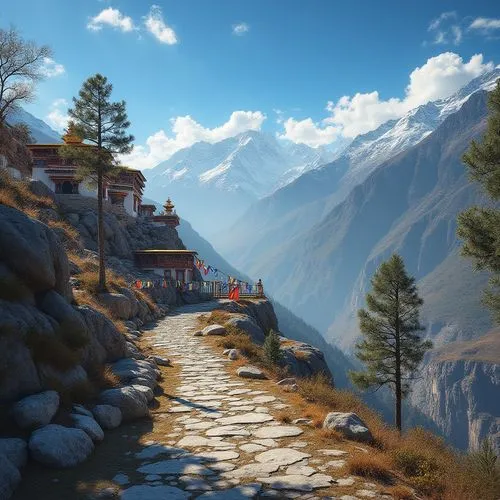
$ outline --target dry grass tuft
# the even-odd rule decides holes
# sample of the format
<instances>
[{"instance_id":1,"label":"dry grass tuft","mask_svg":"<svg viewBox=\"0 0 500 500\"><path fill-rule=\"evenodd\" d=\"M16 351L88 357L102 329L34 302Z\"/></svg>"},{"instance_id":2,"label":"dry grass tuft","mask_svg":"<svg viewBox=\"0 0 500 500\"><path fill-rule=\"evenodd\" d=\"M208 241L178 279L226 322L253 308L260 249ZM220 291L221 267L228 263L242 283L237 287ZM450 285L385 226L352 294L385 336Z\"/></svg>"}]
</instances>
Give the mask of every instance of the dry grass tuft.
<instances>
[{"instance_id":1,"label":"dry grass tuft","mask_svg":"<svg viewBox=\"0 0 500 500\"><path fill-rule=\"evenodd\" d=\"M349 473L378 481L383 483L390 484L393 480L393 476L391 472L391 464L390 459L386 454L379 452L374 452L370 453L365 453L351 454L347 460L347 468Z\"/></svg>"},{"instance_id":2,"label":"dry grass tuft","mask_svg":"<svg viewBox=\"0 0 500 500\"><path fill-rule=\"evenodd\" d=\"M202 328L214 324L219 324L223 325L231 318L231 314L226 311L216 309L216 310L212 311L209 315L204 314L199 316L198 320Z\"/></svg>"},{"instance_id":3,"label":"dry grass tuft","mask_svg":"<svg viewBox=\"0 0 500 500\"><path fill-rule=\"evenodd\" d=\"M401 485L397 485L387 489L387 493L391 495L395 500L411 500L415 498L413 491L409 488L405 486Z\"/></svg>"},{"instance_id":4,"label":"dry grass tuft","mask_svg":"<svg viewBox=\"0 0 500 500\"><path fill-rule=\"evenodd\" d=\"M290 411L285 410L281 410L274 415L277 420L283 423L291 423L292 419L290 415Z\"/></svg>"},{"instance_id":5,"label":"dry grass tuft","mask_svg":"<svg viewBox=\"0 0 500 500\"><path fill-rule=\"evenodd\" d=\"M310 357L308 353L307 352L298 350L299 351L293 351L293 354L296 359L300 361L307 361L309 358Z\"/></svg>"},{"instance_id":6,"label":"dry grass tuft","mask_svg":"<svg viewBox=\"0 0 500 500\"><path fill-rule=\"evenodd\" d=\"M114 373L109 365L96 365L87 370L88 374L89 381L91 382L92 386L99 390L103 390L111 388L115 388L119 386L121 382L119 377Z\"/></svg>"}]
</instances>

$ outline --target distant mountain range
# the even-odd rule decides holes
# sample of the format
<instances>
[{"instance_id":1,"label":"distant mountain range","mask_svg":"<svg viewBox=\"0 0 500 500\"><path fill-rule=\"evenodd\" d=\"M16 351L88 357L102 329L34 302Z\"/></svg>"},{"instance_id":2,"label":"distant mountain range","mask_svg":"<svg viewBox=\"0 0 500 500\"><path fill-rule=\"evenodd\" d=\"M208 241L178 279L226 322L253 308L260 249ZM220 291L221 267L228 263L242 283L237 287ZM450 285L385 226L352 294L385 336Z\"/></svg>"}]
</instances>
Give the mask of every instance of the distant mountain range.
<instances>
[{"instance_id":1,"label":"distant mountain range","mask_svg":"<svg viewBox=\"0 0 500 500\"><path fill-rule=\"evenodd\" d=\"M18 109L9 115L7 120L11 125L22 123L28 126L33 140L37 143L58 143L62 142L61 136L58 132L54 130L42 120L34 116L28 112L22 109Z\"/></svg>"},{"instance_id":2,"label":"distant mountain range","mask_svg":"<svg viewBox=\"0 0 500 500\"><path fill-rule=\"evenodd\" d=\"M168 195L176 202L180 213L191 221L204 235L211 234L226 228L248 209L251 204L279 187L287 184L304 172L317 167L331 159L334 154L323 148L314 149L304 145L297 145L262 132L249 131L213 144L202 142L176 152L172 157L149 170L143 171L148 181L145 193L150 199L165 199Z\"/></svg>"}]
</instances>

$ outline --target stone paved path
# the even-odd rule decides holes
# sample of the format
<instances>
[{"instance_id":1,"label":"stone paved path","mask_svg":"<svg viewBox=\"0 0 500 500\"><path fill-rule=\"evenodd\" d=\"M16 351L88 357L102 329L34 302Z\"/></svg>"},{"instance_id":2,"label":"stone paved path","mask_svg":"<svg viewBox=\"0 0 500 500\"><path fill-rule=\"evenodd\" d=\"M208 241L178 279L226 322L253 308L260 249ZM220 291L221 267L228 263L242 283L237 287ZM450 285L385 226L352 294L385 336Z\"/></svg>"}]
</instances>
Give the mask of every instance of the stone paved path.
<instances>
[{"instance_id":1,"label":"stone paved path","mask_svg":"<svg viewBox=\"0 0 500 500\"><path fill-rule=\"evenodd\" d=\"M287 408L287 404L263 389L273 383L242 379L230 374L226 367L229 361L218 354L200 337L192 336L198 328L197 319L199 315L215 308L215 302L182 307L161 321L153 331L154 347L166 349L174 364L181 366L181 380L168 411L160 416L174 421L173 430L165 435L163 442L150 442L134 455L141 462L137 470L143 479L132 486L127 486L127 477L114 479L124 482L122 500L141 500L197 498L228 499L279 497L277 498L333 498L332 491L352 486L352 494L335 496L346 500L358 498L387 498L376 493L377 485L339 474L339 470L344 464L345 451L332 449L317 450L304 440L304 427L282 424L272 415Z\"/></svg>"}]
</instances>

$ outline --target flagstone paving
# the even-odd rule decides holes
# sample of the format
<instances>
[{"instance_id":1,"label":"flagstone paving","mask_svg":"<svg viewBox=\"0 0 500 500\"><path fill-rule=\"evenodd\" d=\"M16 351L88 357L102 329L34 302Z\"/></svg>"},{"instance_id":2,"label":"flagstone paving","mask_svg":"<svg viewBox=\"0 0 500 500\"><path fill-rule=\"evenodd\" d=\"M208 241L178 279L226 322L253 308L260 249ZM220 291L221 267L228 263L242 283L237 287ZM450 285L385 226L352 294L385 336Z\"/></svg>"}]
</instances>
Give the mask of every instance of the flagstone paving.
<instances>
[{"instance_id":1,"label":"flagstone paving","mask_svg":"<svg viewBox=\"0 0 500 500\"><path fill-rule=\"evenodd\" d=\"M287 393L280 390L272 380L241 379L234 372L234 362L216 351L204 337L194 335L200 328L198 317L216 308L216 302L180 307L161 321L146 335L147 341L155 353L165 354L171 359L172 367L162 367L163 380L152 405L153 419L133 422L108 433L90 460L76 471L33 471L33 486L24 489L15 500L49 500L53 498L142 500L193 499L234 500L252 498L342 499L389 498L381 486L347 474L343 466L350 453L366 453L364 448L356 449L355 443L330 441L306 424L283 424L277 419L289 406ZM47 483L53 488L53 495L37 493L47 491Z\"/></svg>"},{"instance_id":2,"label":"flagstone paving","mask_svg":"<svg viewBox=\"0 0 500 500\"><path fill-rule=\"evenodd\" d=\"M153 346L167 349L172 362L181 367L180 380L168 411L175 424L173 430L165 436L165 443L150 443L134 456L144 462L136 470L143 475L144 483L123 488L122 499L145 498L198 498L227 499L271 497L288 498L365 498L373 494L373 498L390 498L377 493L377 486L338 472L338 466L347 452L334 449L316 449L305 440L296 440L307 429L298 425L283 425L273 417L276 411L290 406L262 388L264 382L250 379L241 380L226 369L230 361L213 350L202 337L193 335L199 328L197 321L199 315L214 309L216 302L181 307L158 324L153 332ZM349 495L331 496L339 485L354 486ZM359 494L354 488L359 482Z\"/></svg>"}]
</instances>

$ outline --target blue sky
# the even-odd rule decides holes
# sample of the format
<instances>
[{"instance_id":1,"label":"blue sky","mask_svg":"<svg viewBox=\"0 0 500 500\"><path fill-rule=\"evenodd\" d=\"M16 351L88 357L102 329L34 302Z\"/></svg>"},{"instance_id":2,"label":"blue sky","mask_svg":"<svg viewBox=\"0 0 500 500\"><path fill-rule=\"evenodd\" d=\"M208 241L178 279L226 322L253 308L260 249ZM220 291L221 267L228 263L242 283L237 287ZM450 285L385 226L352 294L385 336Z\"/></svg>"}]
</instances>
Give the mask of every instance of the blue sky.
<instances>
[{"instance_id":1,"label":"blue sky","mask_svg":"<svg viewBox=\"0 0 500 500\"><path fill-rule=\"evenodd\" d=\"M67 105L85 78L96 72L105 74L114 85L114 98L126 100L137 148L133 158L141 168L150 166L197 140L217 141L247 129L261 129L314 147L334 143L340 137L352 137L429 100L445 96L472 78L500 63L500 13L491 0L459 1L418 1L250 0L157 0L153 2L134 0L18 0L1 5L0 27L16 26L26 38L51 45L55 60L49 64L49 78L39 86L38 97L27 109L56 128L63 128Z\"/></svg>"}]
</instances>

